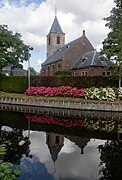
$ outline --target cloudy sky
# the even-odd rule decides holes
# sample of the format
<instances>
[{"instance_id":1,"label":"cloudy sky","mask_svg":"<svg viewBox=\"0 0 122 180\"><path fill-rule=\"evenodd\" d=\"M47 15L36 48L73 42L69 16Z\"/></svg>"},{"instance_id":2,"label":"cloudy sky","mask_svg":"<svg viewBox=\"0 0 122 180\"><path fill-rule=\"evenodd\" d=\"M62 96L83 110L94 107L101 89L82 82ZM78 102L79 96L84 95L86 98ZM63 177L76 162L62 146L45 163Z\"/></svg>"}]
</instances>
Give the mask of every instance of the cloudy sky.
<instances>
[{"instance_id":1,"label":"cloudy sky","mask_svg":"<svg viewBox=\"0 0 122 180\"><path fill-rule=\"evenodd\" d=\"M102 42L106 36L109 31L105 26L105 22L102 18L109 16L111 10L114 5L112 0L67 0L69 1L63 0L0 0L0 24L4 24L8 25L9 29L13 31L13 32L17 32L21 33L23 39L26 44L32 46L34 49L31 54L32 54L31 59L31 65L38 73L41 67L41 63L45 61L46 55L46 36L50 29L55 16L55 4L57 7L57 17L61 26L63 31L66 35L66 43L71 41L81 36L84 28L86 32L86 35L96 49L99 50L102 46ZM27 68L27 63L24 63L24 67Z\"/></svg>"}]
</instances>

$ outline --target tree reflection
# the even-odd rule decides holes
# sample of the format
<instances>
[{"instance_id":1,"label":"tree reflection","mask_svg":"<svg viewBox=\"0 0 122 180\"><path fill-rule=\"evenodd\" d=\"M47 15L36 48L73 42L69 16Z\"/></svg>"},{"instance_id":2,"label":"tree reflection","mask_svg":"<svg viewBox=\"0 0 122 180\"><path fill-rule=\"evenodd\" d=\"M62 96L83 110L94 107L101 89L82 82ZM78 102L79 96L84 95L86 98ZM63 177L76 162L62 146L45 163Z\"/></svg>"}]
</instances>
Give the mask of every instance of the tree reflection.
<instances>
[{"instance_id":1,"label":"tree reflection","mask_svg":"<svg viewBox=\"0 0 122 180\"><path fill-rule=\"evenodd\" d=\"M101 165L100 176L101 174L100 180L118 180L122 179L122 142L116 141L115 141L111 140L113 141L108 141L103 145L101 145L98 147L101 154L100 158L101 160L100 167Z\"/></svg>"},{"instance_id":2,"label":"tree reflection","mask_svg":"<svg viewBox=\"0 0 122 180\"><path fill-rule=\"evenodd\" d=\"M22 130L14 128L10 131L3 130L2 131L0 127L0 132L1 136L0 141L1 144L5 144L6 146L6 155L4 157L3 161L11 162L11 163L15 164L19 164L20 162L21 157L24 155L29 156L29 148L30 142L28 137L24 137L22 131Z\"/></svg>"}]
</instances>

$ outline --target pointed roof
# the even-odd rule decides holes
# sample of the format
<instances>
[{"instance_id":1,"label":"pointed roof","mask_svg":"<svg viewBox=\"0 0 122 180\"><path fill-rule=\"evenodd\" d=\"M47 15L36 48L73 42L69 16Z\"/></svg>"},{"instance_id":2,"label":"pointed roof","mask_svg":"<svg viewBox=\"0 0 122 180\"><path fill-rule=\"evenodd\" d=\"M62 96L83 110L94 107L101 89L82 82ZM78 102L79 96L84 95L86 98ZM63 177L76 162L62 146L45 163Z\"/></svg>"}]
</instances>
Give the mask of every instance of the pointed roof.
<instances>
[{"instance_id":1,"label":"pointed roof","mask_svg":"<svg viewBox=\"0 0 122 180\"><path fill-rule=\"evenodd\" d=\"M110 65L110 64L112 65L110 61L103 61L101 58L101 54L95 50L93 51L91 51L84 54L81 54L80 58L78 60L74 66L73 69L80 68L95 67L106 67Z\"/></svg>"},{"instance_id":2,"label":"pointed roof","mask_svg":"<svg viewBox=\"0 0 122 180\"><path fill-rule=\"evenodd\" d=\"M58 155L61 150L61 148L64 146L62 145L55 147L48 145L48 147L50 151L51 156L54 163L58 158Z\"/></svg>"},{"instance_id":3,"label":"pointed roof","mask_svg":"<svg viewBox=\"0 0 122 180\"><path fill-rule=\"evenodd\" d=\"M62 31L62 30L58 20L56 16L55 17L55 18L53 22L52 26L49 32L49 34L54 33L66 34Z\"/></svg>"},{"instance_id":4,"label":"pointed roof","mask_svg":"<svg viewBox=\"0 0 122 180\"><path fill-rule=\"evenodd\" d=\"M82 48L81 54L83 54L86 52L94 50L94 48L85 35L83 34L82 36L64 45L58 49L51 55L50 55L42 65L43 66L47 65L60 61L72 50L75 45L75 44L79 43ZM84 51L84 46L86 47L85 50L85 52Z\"/></svg>"}]
</instances>

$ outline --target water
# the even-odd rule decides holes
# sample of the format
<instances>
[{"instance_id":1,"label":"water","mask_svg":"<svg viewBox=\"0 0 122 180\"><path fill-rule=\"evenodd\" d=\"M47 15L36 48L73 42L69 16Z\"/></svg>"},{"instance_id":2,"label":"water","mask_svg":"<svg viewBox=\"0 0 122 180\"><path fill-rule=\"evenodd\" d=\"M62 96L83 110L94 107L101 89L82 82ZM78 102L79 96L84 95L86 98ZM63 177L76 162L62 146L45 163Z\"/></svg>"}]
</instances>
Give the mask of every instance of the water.
<instances>
[{"instance_id":1,"label":"water","mask_svg":"<svg viewBox=\"0 0 122 180\"><path fill-rule=\"evenodd\" d=\"M100 179L102 180L106 179L121 180L122 178L122 174L121 170L122 164L122 149L121 132L122 122L121 113L113 113L80 111L76 111L56 109L32 108L28 107L6 106L1 105L0 117L1 119L0 123L1 127L1 144L5 142L7 149L7 153L3 160L12 162L15 166L19 167L21 171L21 176L17 179L22 180L96 180Z\"/></svg>"}]
</instances>

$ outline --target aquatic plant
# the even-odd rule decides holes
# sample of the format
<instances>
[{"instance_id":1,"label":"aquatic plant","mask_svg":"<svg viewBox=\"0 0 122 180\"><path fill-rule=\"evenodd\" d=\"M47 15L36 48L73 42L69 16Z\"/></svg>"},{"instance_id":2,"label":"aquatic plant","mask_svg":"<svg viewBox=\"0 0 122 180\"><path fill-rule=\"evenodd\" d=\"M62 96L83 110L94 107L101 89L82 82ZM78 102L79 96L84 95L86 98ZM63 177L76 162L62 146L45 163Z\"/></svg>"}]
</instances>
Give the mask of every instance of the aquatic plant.
<instances>
[{"instance_id":1,"label":"aquatic plant","mask_svg":"<svg viewBox=\"0 0 122 180\"><path fill-rule=\"evenodd\" d=\"M6 153L6 148L4 144L0 145L0 179L3 180L16 180L19 175L21 174L19 169L15 168L17 169L14 168L13 170L13 166L15 166L11 163L9 162L5 162L4 163L3 158Z\"/></svg>"}]
</instances>

